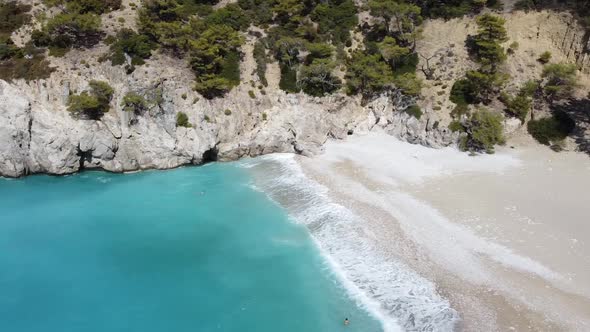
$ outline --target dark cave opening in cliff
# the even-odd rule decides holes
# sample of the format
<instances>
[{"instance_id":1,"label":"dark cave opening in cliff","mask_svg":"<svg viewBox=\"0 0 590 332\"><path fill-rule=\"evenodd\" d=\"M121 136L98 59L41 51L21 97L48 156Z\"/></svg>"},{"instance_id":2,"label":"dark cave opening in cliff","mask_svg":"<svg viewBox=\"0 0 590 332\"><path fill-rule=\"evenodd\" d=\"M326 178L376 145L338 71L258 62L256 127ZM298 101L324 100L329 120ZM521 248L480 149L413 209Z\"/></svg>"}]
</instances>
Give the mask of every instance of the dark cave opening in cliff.
<instances>
[{"instance_id":1,"label":"dark cave opening in cliff","mask_svg":"<svg viewBox=\"0 0 590 332\"><path fill-rule=\"evenodd\" d=\"M79 162L79 171L83 171L85 168L85 163L87 163L91 162L92 158L92 151L81 151L79 148L78 151L77 156L79 156L80 157Z\"/></svg>"},{"instance_id":2,"label":"dark cave opening in cliff","mask_svg":"<svg viewBox=\"0 0 590 332\"><path fill-rule=\"evenodd\" d=\"M203 164L211 162L214 162L218 160L218 149L215 147L212 148L204 152L202 158L202 162Z\"/></svg>"}]
</instances>

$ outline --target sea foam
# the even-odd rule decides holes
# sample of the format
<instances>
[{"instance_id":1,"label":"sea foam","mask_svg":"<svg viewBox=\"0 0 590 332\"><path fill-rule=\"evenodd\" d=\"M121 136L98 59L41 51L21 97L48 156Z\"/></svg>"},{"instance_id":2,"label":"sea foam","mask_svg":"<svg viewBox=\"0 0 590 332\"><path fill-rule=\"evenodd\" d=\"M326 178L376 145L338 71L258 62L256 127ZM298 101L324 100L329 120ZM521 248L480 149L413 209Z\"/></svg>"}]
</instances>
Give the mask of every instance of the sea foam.
<instances>
[{"instance_id":1,"label":"sea foam","mask_svg":"<svg viewBox=\"0 0 590 332\"><path fill-rule=\"evenodd\" d=\"M308 228L317 245L333 272L351 296L362 307L382 322L384 331L452 331L459 320L459 315L450 305L448 301L438 294L434 284L421 276L402 263L385 256L375 248L370 239L371 235L362 227L363 221L346 207L336 203L328 197L326 188L306 176L293 156L278 154L241 162L244 167L250 169L254 176L257 188L265 192L269 197L287 210L294 222L304 225Z\"/></svg>"}]
</instances>

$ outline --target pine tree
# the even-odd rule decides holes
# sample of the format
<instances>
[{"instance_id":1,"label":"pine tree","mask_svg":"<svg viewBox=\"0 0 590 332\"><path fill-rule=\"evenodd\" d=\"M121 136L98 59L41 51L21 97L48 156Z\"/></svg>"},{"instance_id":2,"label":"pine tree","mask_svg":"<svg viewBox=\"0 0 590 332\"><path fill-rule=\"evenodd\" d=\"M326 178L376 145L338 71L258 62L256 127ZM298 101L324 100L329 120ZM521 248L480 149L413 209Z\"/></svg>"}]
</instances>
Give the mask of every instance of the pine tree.
<instances>
[{"instance_id":1,"label":"pine tree","mask_svg":"<svg viewBox=\"0 0 590 332\"><path fill-rule=\"evenodd\" d=\"M495 72L498 65L502 63L506 60L506 55L504 49L500 44L508 40L507 32L504 26L505 20L500 17L488 14L484 14L477 18L478 32L473 38L472 52L475 53L477 61L481 63L484 67L484 70Z\"/></svg>"}]
</instances>

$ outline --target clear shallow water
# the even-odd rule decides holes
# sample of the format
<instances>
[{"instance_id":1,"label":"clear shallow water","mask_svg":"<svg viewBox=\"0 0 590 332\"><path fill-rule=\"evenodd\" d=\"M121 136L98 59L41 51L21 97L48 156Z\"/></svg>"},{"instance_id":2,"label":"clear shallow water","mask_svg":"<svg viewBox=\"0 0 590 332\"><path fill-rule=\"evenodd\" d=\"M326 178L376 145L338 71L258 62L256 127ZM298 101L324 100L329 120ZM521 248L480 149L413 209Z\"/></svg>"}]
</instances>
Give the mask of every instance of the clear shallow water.
<instances>
[{"instance_id":1,"label":"clear shallow water","mask_svg":"<svg viewBox=\"0 0 590 332\"><path fill-rule=\"evenodd\" d=\"M381 331L380 323L358 307L336 280L312 241L305 227L291 223L284 211L250 186L250 179L246 171L233 164L215 164L204 167L120 175L93 172L67 177L34 176L21 180L0 180L0 330L17 332L122 331L286 331ZM351 326L342 326L343 317L351 318Z\"/></svg>"}]
</instances>

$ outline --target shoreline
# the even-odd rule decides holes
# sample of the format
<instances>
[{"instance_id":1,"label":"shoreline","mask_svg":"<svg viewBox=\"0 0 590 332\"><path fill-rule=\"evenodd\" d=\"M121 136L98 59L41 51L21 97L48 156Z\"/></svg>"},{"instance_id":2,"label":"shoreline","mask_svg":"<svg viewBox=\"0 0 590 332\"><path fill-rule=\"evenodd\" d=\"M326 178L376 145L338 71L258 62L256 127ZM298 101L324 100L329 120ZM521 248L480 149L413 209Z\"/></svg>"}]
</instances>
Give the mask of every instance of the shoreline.
<instances>
[{"instance_id":1,"label":"shoreline","mask_svg":"<svg viewBox=\"0 0 590 332\"><path fill-rule=\"evenodd\" d=\"M65 177L92 172L102 172L110 174L119 174L121 175L132 174L155 171L168 171L188 167L204 167L211 164L218 163L226 163L239 162L245 159L252 158L258 158L256 157L244 157L238 160L222 161L208 161L200 164L186 163L175 166L161 168L153 167L139 168L135 170L129 170L115 171L102 168L87 168L66 173L60 174L57 173L41 172L26 174L17 177L13 177L2 175L0 175L0 179L7 180L15 180L24 179L32 176L36 176ZM265 157L263 155L257 157Z\"/></svg>"},{"instance_id":2,"label":"shoreline","mask_svg":"<svg viewBox=\"0 0 590 332\"><path fill-rule=\"evenodd\" d=\"M543 258L534 256L535 250L527 251L497 234L478 232L480 222L455 213L463 210L461 192L472 194L475 185L468 182L482 177L493 184L519 170L530 170L531 162L541 172L549 159L558 170L571 166L572 158L588 171L586 179L590 186L590 162L585 155L575 152L555 153L544 147L516 141L517 150L501 147L497 154L472 157L453 148L433 149L402 142L391 136L379 132L350 137L347 141L329 140L325 154L309 157L292 154L272 154L256 158L247 158L236 161L242 166L269 163L272 173L261 170L258 180L273 174L279 177L277 184L270 182L261 188L270 198L286 209L296 222L305 225L335 276L364 309L384 324L385 331L398 331L399 324L407 330L416 330L416 312L410 310L400 313L400 290L413 295L419 288L426 303L434 301L449 314L442 321L446 330L478 331L535 330L567 331L588 328L590 322L590 282L581 292L569 272L562 276L563 269L556 269ZM424 212L427 218L401 221L399 217L409 213L402 206ZM348 218L340 229L321 230L338 220ZM44 174L58 177L105 170L87 168L81 172L59 175ZM590 231L573 244L589 245ZM438 218L443 221L438 229L428 229L430 221ZM566 187L581 174L579 168L566 183ZM298 190L308 196L309 202L302 202ZM529 218L523 220L531 226L540 224ZM493 195L482 201L487 205L495 199ZM167 170L208 164L182 165ZM437 237L448 237L453 241L440 241ZM434 325L424 330L442 330ZM160 169L141 169L133 173ZM540 299L529 299L533 293ZM416 309L415 304L406 304L410 308ZM394 293L387 286L397 287ZM475 196L472 203L483 197ZM426 308L422 318L429 315ZM495 278L506 284L495 283ZM546 184L547 191L554 189ZM283 192L295 188L295 192ZM378 274L384 271L390 275Z\"/></svg>"},{"instance_id":3,"label":"shoreline","mask_svg":"<svg viewBox=\"0 0 590 332\"><path fill-rule=\"evenodd\" d=\"M418 275L401 262L391 261L379 253L369 240L369 235L357 224L362 221L346 207L328 197L326 188L306 176L293 155L277 154L244 162L246 168L251 170L254 185L279 205L285 209L295 223L306 227L326 260L330 263L332 272L341 275L349 295L359 299L357 289L365 300L358 302L382 323L384 331L442 331L453 330L459 316L436 291L434 284ZM379 302L377 306L371 305L373 301Z\"/></svg>"},{"instance_id":4,"label":"shoreline","mask_svg":"<svg viewBox=\"0 0 590 332\"><path fill-rule=\"evenodd\" d=\"M490 215L485 223L459 223L451 212L466 210L461 204L466 197L473 196L471 204L480 200L483 206L496 198L469 192L475 187L462 188L465 178L484 178L505 190L514 185L515 170L530 169L530 165L537 165L536 171L543 171L543 162L547 157L568 160L561 167L568 166L572 158L583 165L572 178L581 176L590 184L590 161L576 153L539 155L545 147L501 148L496 155L472 157L446 150L427 151L415 146L410 146L381 134L370 134L363 137L354 137L346 142L329 142L324 155L312 158L296 158L307 176L329 189L328 195L337 203L345 206L365 221L361 226L365 232L373 234L372 241L376 248L391 260L399 260L436 285L436 289L460 313L462 320L458 328L465 331L546 330L558 331L587 329L590 323L590 292L575 292L579 287L586 288L582 280L585 275L583 262L576 273L583 275L577 279L571 279L572 274L545 256L546 252L532 246L529 251L502 239L501 234L487 235L477 231L477 226L502 229L515 221L496 222L498 208L486 210ZM590 231L580 234L579 243L586 243L584 239L590 239ZM579 222L589 212L581 206ZM518 206L526 203L526 197L514 202ZM536 173L523 179L529 181L540 175ZM514 182L503 184L501 180L507 177ZM551 247L560 254L567 255L558 247ZM569 179L566 185L578 186ZM536 256L532 254L535 250L544 253ZM536 202L543 198L531 197ZM545 203L545 208L551 208L550 204ZM583 248L577 251L583 256ZM534 185L527 190L536 190Z\"/></svg>"}]
</instances>

